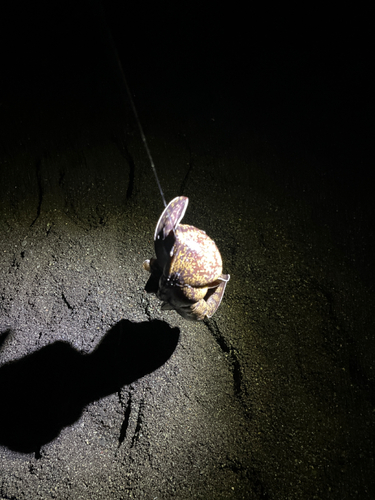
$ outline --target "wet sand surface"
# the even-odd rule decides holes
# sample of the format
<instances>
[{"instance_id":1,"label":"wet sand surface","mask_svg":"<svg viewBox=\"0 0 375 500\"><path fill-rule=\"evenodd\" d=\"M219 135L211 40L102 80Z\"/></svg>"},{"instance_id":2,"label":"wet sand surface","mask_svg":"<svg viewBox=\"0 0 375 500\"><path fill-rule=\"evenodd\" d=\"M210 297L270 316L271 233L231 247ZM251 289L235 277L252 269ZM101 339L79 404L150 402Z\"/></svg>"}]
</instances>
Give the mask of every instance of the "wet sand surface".
<instances>
[{"instance_id":1,"label":"wet sand surface","mask_svg":"<svg viewBox=\"0 0 375 500\"><path fill-rule=\"evenodd\" d=\"M9 16L18 22L10 29L2 79L0 156L0 291L0 499L14 499L369 499L374 498L374 355L373 174L367 170L370 132L366 120L373 103L368 101L367 58L347 42L321 60L323 40L318 48L306 38L304 50L295 42L282 42L270 25L267 33L255 30L257 16L251 21L209 10L195 11L166 4L148 9L146 16L140 7L82 4L73 8L68 5L43 6ZM153 233L163 205L124 87L119 60L130 86L167 201L181 194L191 201L183 222L205 230L221 250L225 273L232 275L221 306L212 319L190 323L171 311L162 312L158 298L143 291L149 275L141 268L144 260L153 256ZM109 31L110 27L119 57L118 61Z\"/></svg>"}]
</instances>

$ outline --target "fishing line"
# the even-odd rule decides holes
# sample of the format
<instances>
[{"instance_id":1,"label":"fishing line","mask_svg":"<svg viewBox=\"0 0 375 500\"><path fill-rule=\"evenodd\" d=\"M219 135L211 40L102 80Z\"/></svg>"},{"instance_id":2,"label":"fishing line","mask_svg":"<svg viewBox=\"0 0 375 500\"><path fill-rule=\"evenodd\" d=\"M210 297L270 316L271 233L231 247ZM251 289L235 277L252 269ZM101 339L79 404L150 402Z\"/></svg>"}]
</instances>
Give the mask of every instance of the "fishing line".
<instances>
[{"instance_id":1,"label":"fishing line","mask_svg":"<svg viewBox=\"0 0 375 500\"><path fill-rule=\"evenodd\" d=\"M143 142L154 174L163 202L165 208L167 206L163 191L160 183L154 163L148 145L141 123L138 116L137 110L134 103L123 69L116 49L112 39L112 42L120 70L130 102L141 136Z\"/></svg>"}]
</instances>

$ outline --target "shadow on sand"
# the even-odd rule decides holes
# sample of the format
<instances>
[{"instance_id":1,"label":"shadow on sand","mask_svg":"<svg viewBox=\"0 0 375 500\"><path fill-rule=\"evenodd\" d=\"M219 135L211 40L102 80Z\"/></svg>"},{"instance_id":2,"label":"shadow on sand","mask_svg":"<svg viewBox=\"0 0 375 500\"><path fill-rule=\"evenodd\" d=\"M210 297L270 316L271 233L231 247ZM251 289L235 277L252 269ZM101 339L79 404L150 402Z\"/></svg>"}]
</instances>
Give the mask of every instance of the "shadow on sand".
<instances>
[{"instance_id":1,"label":"shadow on sand","mask_svg":"<svg viewBox=\"0 0 375 500\"><path fill-rule=\"evenodd\" d=\"M88 355L78 352L69 343L57 341L21 359L4 365L0 367L0 444L18 452L39 454L41 446L51 441L58 436L62 428L72 424L79 419L85 405L116 392L123 386L153 371L165 363L175 350L179 337L179 328L171 328L163 321L136 323L126 320L122 320L108 331L95 351ZM0 334L0 350L10 332L9 330Z\"/></svg>"}]
</instances>

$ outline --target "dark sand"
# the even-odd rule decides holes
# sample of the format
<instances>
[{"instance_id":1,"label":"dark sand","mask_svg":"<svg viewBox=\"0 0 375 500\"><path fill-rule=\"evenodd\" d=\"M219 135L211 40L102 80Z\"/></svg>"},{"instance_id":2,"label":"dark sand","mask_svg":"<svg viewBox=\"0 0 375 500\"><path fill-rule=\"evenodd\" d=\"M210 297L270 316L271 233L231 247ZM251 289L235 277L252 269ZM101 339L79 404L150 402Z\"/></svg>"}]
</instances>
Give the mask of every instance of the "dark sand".
<instances>
[{"instance_id":1,"label":"dark sand","mask_svg":"<svg viewBox=\"0 0 375 500\"><path fill-rule=\"evenodd\" d=\"M221 249L225 273L232 275L221 307L212 319L198 323L184 321L174 311L161 313L159 299L143 292L148 276L141 265L153 255L153 231L163 206L130 106L102 13L95 7L44 6L13 14L2 75L0 158L0 292L0 498L4 500L79 499L252 499L287 500L374 499L374 361L373 174L367 173L366 105L365 55L352 54L349 41L322 60L324 36L308 64L298 40L280 45L282 38L253 35L257 20L239 22L238 31L224 15L174 13L171 6L145 12L123 8L108 4L107 14L167 200L179 195L189 196L190 204L183 222L203 228ZM306 51L316 45L306 42Z\"/></svg>"}]
</instances>

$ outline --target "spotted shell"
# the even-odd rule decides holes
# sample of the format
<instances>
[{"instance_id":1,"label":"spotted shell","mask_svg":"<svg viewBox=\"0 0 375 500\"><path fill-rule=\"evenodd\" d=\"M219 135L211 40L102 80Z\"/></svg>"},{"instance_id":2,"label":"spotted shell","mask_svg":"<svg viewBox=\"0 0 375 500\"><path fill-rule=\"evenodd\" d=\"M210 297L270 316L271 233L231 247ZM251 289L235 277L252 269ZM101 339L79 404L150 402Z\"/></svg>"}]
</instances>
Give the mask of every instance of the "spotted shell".
<instances>
[{"instance_id":1,"label":"spotted shell","mask_svg":"<svg viewBox=\"0 0 375 500\"><path fill-rule=\"evenodd\" d=\"M175 231L175 243L172 249L172 253L170 261L169 269L164 270L166 275L178 274L179 282L194 287L200 287L212 285L222 273L222 261L220 253L214 241L203 231L198 229L193 226L179 224Z\"/></svg>"}]
</instances>

